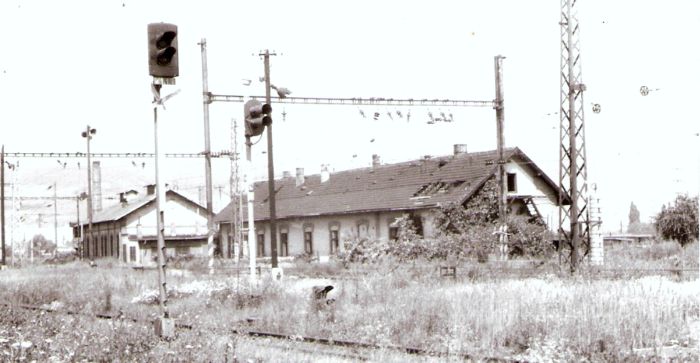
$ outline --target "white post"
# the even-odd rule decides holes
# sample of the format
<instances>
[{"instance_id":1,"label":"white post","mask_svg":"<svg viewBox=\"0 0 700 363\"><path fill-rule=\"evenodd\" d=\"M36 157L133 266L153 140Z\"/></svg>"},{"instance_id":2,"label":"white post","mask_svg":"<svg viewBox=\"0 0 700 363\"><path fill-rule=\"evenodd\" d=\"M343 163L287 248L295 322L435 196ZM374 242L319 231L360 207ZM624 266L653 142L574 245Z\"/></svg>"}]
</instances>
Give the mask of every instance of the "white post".
<instances>
[{"instance_id":1,"label":"white post","mask_svg":"<svg viewBox=\"0 0 700 363\"><path fill-rule=\"evenodd\" d=\"M253 170L251 158L250 144L248 139L246 143L247 150L247 154L246 181L248 190L247 195L248 217L248 233L249 255L249 263L251 280L256 279L256 255L257 257L256 240L254 217L254 183L252 179Z\"/></svg>"}]
</instances>

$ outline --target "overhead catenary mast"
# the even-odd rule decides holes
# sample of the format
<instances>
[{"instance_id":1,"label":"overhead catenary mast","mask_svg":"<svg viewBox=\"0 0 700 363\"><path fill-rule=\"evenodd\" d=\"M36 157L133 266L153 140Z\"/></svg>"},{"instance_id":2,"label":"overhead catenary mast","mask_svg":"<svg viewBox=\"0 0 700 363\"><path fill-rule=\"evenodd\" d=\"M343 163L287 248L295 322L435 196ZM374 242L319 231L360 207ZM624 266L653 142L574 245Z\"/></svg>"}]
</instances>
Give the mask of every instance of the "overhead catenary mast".
<instances>
[{"instance_id":1,"label":"overhead catenary mast","mask_svg":"<svg viewBox=\"0 0 700 363\"><path fill-rule=\"evenodd\" d=\"M569 248L568 261L572 272L576 271L584 256L590 252L590 223L588 204L588 190L583 95L586 88L582 81L579 34L580 30L575 8L576 0L561 0L560 28L561 32L560 71L560 163L559 183L560 187L559 204L559 221L560 259L563 245Z\"/></svg>"}]
</instances>

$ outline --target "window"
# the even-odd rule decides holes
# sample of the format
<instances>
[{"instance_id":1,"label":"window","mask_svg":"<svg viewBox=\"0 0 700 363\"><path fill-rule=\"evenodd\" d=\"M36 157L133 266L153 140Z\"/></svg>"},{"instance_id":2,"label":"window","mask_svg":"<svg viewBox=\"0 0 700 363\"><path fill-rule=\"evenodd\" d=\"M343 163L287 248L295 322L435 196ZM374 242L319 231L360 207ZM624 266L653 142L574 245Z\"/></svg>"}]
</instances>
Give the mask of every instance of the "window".
<instances>
[{"instance_id":1,"label":"window","mask_svg":"<svg viewBox=\"0 0 700 363\"><path fill-rule=\"evenodd\" d=\"M339 244L338 230L331 230L330 233L330 254L335 254L338 252Z\"/></svg>"},{"instance_id":2,"label":"window","mask_svg":"<svg viewBox=\"0 0 700 363\"><path fill-rule=\"evenodd\" d=\"M369 225L368 221L364 220L362 220L357 223L357 235L359 239L365 239L369 237Z\"/></svg>"},{"instance_id":3,"label":"window","mask_svg":"<svg viewBox=\"0 0 700 363\"><path fill-rule=\"evenodd\" d=\"M285 231L280 232L280 256L288 256L288 233L285 229Z\"/></svg>"},{"instance_id":4,"label":"window","mask_svg":"<svg viewBox=\"0 0 700 363\"><path fill-rule=\"evenodd\" d=\"M313 225L308 223L303 225L304 237L304 252L309 255L313 254Z\"/></svg>"},{"instance_id":5,"label":"window","mask_svg":"<svg viewBox=\"0 0 700 363\"><path fill-rule=\"evenodd\" d=\"M304 234L304 250L306 254L313 254L313 241L312 232L308 231L310 232L305 231Z\"/></svg>"},{"instance_id":6,"label":"window","mask_svg":"<svg viewBox=\"0 0 700 363\"><path fill-rule=\"evenodd\" d=\"M422 185L413 195L413 197L425 197L434 195L440 193L447 193L450 188L450 184L440 181L434 182Z\"/></svg>"},{"instance_id":7,"label":"window","mask_svg":"<svg viewBox=\"0 0 700 363\"><path fill-rule=\"evenodd\" d=\"M257 257L264 257L265 240L265 236L264 233L261 233L257 235Z\"/></svg>"},{"instance_id":8,"label":"window","mask_svg":"<svg viewBox=\"0 0 700 363\"><path fill-rule=\"evenodd\" d=\"M507 173L507 192L517 192L516 183L516 174L514 173Z\"/></svg>"},{"instance_id":9,"label":"window","mask_svg":"<svg viewBox=\"0 0 700 363\"><path fill-rule=\"evenodd\" d=\"M110 234L109 239L109 247L110 247L109 251L109 255L112 256L114 255L114 235L112 234Z\"/></svg>"},{"instance_id":10,"label":"window","mask_svg":"<svg viewBox=\"0 0 700 363\"><path fill-rule=\"evenodd\" d=\"M336 221L329 223L329 242L330 246L329 250L331 255L338 253L339 249L339 235L340 223Z\"/></svg>"},{"instance_id":11,"label":"window","mask_svg":"<svg viewBox=\"0 0 700 363\"><path fill-rule=\"evenodd\" d=\"M408 216L414 228L416 234L422 237L423 237L423 226L422 219L421 215L412 213Z\"/></svg>"},{"instance_id":12,"label":"window","mask_svg":"<svg viewBox=\"0 0 700 363\"><path fill-rule=\"evenodd\" d=\"M127 255L126 251L127 247L125 243L122 247L122 257L124 262L128 262L127 259Z\"/></svg>"},{"instance_id":13,"label":"window","mask_svg":"<svg viewBox=\"0 0 700 363\"><path fill-rule=\"evenodd\" d=\"M176 255L179 256L188 255L189 253L189 247L185 246L183 247L179 246L177 247L176 248Z\"/></svg>"},{"instance_id":14,"label":"window","mask_svg":"<svg viewBox=\"0 0 700 363\"><path fill-rule=\"evenodd\" d=\"M398 240L399 234L399 227L395 226L390 226L389 229L389 239L390 241L394 241Z\"/></svg>"},{"instance_id":15,"label":"window","mask_svg":"<svg viewBox=\"0 0 700 363\"><path fill-rule=\"evenodd\" d=\"M130 262L136 262L136 247L134 246L130 246L129 249L129 254Z\"/></svg>"}]
</instances>

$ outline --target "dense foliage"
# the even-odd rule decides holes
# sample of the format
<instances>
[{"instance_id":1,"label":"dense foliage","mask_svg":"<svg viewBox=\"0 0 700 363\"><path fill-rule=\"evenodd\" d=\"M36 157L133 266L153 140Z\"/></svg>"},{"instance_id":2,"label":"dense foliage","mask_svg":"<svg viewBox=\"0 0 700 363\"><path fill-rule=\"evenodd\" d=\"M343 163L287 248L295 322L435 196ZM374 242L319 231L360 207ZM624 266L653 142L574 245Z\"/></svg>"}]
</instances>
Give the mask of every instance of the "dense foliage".
<instances>
[{"instance_id":1,"label":"dense foliage","mask_svg":"<svg viewBox=\"0 0 700 363\"><path fill-rule=\"evenodd\" d=\"M402 262L419 258L432 259L458 259L475 258L482 263L488 259L488 255L496 252L498 236L494 233L498 225L498 199L497 186L494 179L490 179L480 188L479 192L468 201L465 206L457 203L451 203L443 206L435 212L433 222L438 234L433 238L424 238L417 233L411 217L407 214L396 222L399 229L398 238L394 241L376 241L368 239L345 238L345 252L340 256L344 263L377 261L388 255ZM546 226L540 223L530 221L528 217L509 215L508 220L509 246L509 256L547 257L553 250Z\"/></svg>"},{"instance_id":2,"label":"dense foliage","mask_svg":"<svg viewBox=\"0 0 700 363\"><path fill-rule=\"evenodd\" d=\"M657 231L662 238L670 240L675 240L683 246L697 239L699 231L698 226L698 196L692 198L687 195L679 195L672 204L662 206L662 209L656 217L655 222L655 226Z\"/></svg>"}]
</instances>

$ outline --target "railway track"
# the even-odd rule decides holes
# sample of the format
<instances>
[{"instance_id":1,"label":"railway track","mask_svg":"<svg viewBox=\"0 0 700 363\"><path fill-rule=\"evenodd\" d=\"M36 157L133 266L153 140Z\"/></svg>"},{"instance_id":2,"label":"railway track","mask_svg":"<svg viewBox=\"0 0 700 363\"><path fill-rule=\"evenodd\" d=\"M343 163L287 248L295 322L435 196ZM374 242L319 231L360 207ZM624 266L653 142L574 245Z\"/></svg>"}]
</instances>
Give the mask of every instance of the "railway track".
<instances>
[{"instance_id":1,"label":"railway track","mask_svg":"<svg viewBox=\"0 0 700 363\"><path fill-rule=\"evenodd\" d=\"M287 342L280 348L285 349L291 348L313 354L323 354L356 361L366 361L371 360L372 353L381 350L390 351L400 354L405 354L415 356L439 358L455 358L465 361L480 361L512 363L523 361L494 357L482 357L463 352L451 352L431 350L421 348L392 345L387 345L319 337L315 337L244 329L230 329L230 333L235 335L248 337L254 339L273 339L279 342ZM70 315L91 317L104 320L119 320L145 324L153 324L151 320L130 318L120 313L96 313L92 314L66 309L56 309L46 306L18 303L0 302L0 305L10 309L15 308L26 310ZM176 329L193 330L194 326L188 323L176 322ZM250 321L241 321L241 325L250 325ZM310 348L310 346L321 346L327 349ZM338 352L338 347L345 350Z\"/></svg>"}]
</instances>

